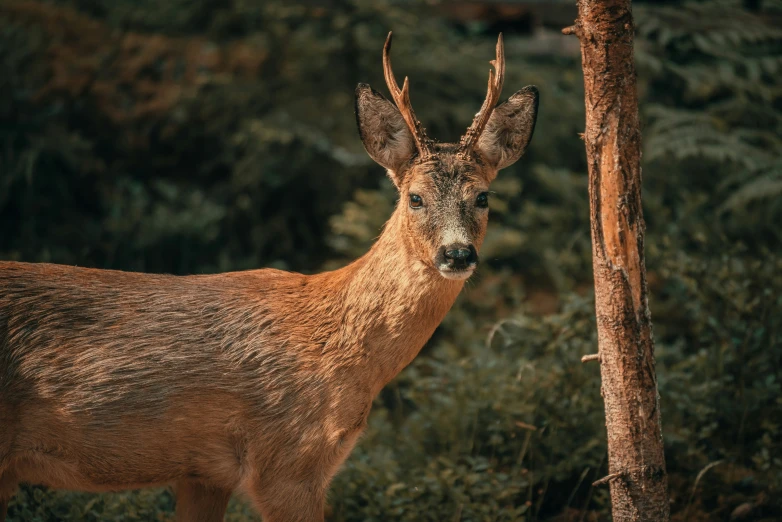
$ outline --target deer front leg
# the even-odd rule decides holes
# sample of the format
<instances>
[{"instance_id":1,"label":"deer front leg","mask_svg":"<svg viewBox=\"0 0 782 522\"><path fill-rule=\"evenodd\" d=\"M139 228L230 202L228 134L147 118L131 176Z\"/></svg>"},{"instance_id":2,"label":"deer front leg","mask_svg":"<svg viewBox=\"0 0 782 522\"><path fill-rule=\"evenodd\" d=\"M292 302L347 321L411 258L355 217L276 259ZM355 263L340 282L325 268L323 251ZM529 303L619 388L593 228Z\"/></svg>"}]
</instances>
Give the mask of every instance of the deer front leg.
<instances>
[{"instance_id":1,"label":"deer front leg","mask_svg":"<svg viewBox=\"0 0 782 522\"><path fill-rule=\"evenodd\" d=\"M325 489L322 484L315 481L313 476L313 480L298 481L290 480L259 484L252 488L251 496L262 516L263 522L324 522L324 507Z\"/></svg>"},{"instance_id":2,"label":"deer front leg","mask_svg":"<svg viewBox=\"0 0 782 522\"><path fill-rule=\"evenodd\" d=\"M176 496L176 522L222 522L232 491L211 487L197 481L183 480L176 484L175 490Z\"/></svg>"}]
</instances>

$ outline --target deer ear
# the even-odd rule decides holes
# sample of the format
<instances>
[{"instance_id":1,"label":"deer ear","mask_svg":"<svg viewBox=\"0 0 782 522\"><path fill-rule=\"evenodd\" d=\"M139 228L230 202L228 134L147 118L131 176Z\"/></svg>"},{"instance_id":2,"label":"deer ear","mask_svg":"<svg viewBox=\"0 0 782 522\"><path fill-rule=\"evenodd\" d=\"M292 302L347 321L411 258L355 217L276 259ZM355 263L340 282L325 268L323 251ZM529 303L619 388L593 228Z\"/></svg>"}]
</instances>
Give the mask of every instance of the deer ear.
<instances>
[{"instance_id":1,"label":"deer ear","mask_svg":"<svg viewBox=\"0 0 782 522\"><path fill-rule=\"evenodd\" d=\"M483 155L498 170L505 168L513 164L522 156L531 140L536 122L538 106L538 89L533 86L528 86L512 95L506 102L499 105L495 108L476 146Z\"/></svg>"},{"instance_id":2,"label":"deer ear","mask_svg":"<svg viewBox=\"0 0 782 522\"><path fill-rule=\"evenodd\" d=\"M416 152L415 144L412 136L401 114L396 106L366 84L358 84L356 91L356 117L360 136L366 150L371 158L380 165L387 169L394 183L399 187L400 179L396 176L402 166L410 160Z\"/></svg>"}]
</instances>

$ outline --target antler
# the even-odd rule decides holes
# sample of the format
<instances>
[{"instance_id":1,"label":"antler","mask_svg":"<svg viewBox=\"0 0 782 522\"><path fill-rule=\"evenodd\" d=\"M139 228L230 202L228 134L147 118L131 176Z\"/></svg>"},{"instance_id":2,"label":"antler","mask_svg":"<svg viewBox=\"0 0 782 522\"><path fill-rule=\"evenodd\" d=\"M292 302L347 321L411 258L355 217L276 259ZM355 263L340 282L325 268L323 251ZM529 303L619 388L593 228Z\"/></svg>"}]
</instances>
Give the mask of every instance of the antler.
<instances>
[{"instance_id":1,"label":"antler","mask_svg":"<svg viewBox=\"0 0 782 522\"><path fill-rule=\"evenodd\" d=\"M409 86L408 79L406 76L401 90L400 90L393 73L391 65L390 56L392 37L392 32L389 32L383 49L383 64L386 83L393 99L409 129L412 134L420 156L429 156L432 152L431 140L426 135L424 130L413 111L409 96Z\"/></svg>"},{"instance_id":2,"label":"antler","mask_svg":"<svg viewBox=\"0 0 782 522\"><path fill-rule=\"evenodd\" d=\"M472 150L478 141L490 118L493 111L499 100L504 81L505 67L504 49L502 33L500 33L496 46L496 59L491 61L494 71L490 69L489 75L487 95L485 100L480 110L476 115L473 122L460 141L460 150L464 152L468 152Z\"/></svg>"}]
</instances>

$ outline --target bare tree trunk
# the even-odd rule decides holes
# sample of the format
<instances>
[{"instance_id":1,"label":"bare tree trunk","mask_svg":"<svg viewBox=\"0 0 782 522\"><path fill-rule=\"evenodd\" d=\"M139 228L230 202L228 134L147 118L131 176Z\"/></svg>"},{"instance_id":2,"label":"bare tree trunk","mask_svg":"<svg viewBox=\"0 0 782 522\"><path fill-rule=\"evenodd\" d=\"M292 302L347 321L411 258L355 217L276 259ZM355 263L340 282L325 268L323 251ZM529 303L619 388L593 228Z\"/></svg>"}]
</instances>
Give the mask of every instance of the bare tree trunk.
<instances>
[{"instance_id":1,"label":"bare tree trunk","mask_svg":"<svg viewBox=\"0 0 782 522\"><path fill-rule=\"evenodd\" d=\"M585 88L586 118L585 141L589 172L589 190L599 354L584 360L598 359L601 363L602 393L605 405L608 440L609 475L595 483L610 483L613 517L616 522L668 521L670 515L651 327L651 317L648 306L643 242L645 226L641 206L640 136L633 50L634 31L630 0L578 0L579 16L574 26L564 29L563 33L578 35L581 45Z\"/></svg>"}]
</instances>

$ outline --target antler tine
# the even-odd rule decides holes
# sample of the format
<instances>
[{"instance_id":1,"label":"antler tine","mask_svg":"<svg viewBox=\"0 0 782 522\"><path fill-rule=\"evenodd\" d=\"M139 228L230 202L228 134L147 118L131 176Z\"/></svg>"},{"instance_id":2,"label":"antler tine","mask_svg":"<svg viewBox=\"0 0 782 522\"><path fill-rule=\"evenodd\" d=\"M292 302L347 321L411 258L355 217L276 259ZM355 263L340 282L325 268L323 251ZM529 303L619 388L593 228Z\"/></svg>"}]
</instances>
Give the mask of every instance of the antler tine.
<instances>
[{"instance_id":1,"label":"antler tine","mask_svg":"<svg viewBox=\"0 0 782 522\"><path fill-rule=\"evenodd\" d=\"M473 122L464 135L461 140L460 147L463 151L468 151L472 150L479 139L488 122L495 107L499 101L504 81L505 71L504 43L502 34L500 32L496 46L496 59L489 62L495 70L489 70L489 76L487 94L481 108L475 117Z\"/></svg>"},{"instance_id":2,"label":"antler tine","mask_svg":"<svg viewBox=\"0 0 782 522\"><path fill-rule=\"evenodd\" d=\"M420 155L425 156L431 154L430 140L426 135L412 108L409 95L409 82L406 76L401 91L398 85L391 66L390 54L392 38L392 32L389 32L383 50L383 64L385 80L392 97L395 103L408 127L413 137Z\"/></svg>"}]
</instances>

